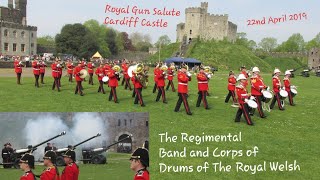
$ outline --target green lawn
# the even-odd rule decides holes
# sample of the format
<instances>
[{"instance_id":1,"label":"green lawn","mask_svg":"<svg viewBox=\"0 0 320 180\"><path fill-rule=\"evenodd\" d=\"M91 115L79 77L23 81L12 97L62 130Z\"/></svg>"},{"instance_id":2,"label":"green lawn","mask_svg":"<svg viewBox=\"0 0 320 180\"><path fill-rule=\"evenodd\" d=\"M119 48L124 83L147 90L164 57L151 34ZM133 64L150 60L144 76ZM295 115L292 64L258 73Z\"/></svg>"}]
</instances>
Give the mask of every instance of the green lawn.
<instances>
[{"instance_id":1,"label":"green lawn","mask_svg":"<svg viewBox=\"0 0 320 180\"><path fill-rule=\"evenodd\" d=\"M130 164L129 157L130 159L130 154L129 154L108 153L108 163L103 165L82 165L84 164L79 165L80 174L79 175L79 180L100 180L104 179L125 180L131 180L134 175L134 173L130 168ZM24 174L23 173L20 169L3 169L1 166L0 170L1 180L10 180L19 179L19 177ZM41 174L41 173L45 166L37 165L34 171L34 173L38 175ZM59 171L61 174L64 167L59 167Z\"/></svg>"},{"instance_id":2,"label":"green lawn","mask_svg":"<svg viewBox=\"0 0 320 180\"><path fill-rule=\"evenodd\" d=\"M230 107L231 103L225 105L224 100L227 90L227 77L226 72L218 72L210 82L210 96L207 100L212 109L206 111L202 106L196 109L197 89L195 76L190 84L189 103L193 116L186 116L183 106L178 114L173 111L177 98L177 93L167 92L168 104L154 102L156 94L152 94L152 76L150 86L142 92L147 107L141 107L133 104L131 92L123 90L122 85L118 89L119 104L107 101L107 95L97 94L97 81L93 87L84 82L85 96L74 95L74 84L67 83L67 77L63 77L61 93L51 90L52 77L46 79L47 84L38 89L33 87L33 78L23 78L23 85L15 85L15 78L0 78L1 84L0 97L3 104L0 108L0 111L21 112L27 111L32 112L44 111L57 112L67 112L71 111L80 112L150 112L150 135L151 175L152 179L281 179L317 179L320 175L318 168L320 159L319 148L319 121L320 113L319 108L320 104L319 99L320 79L312 74L310 78L305 78L298 76L292 80L292 84L298 86L298 95L294 100L297 105L293 107L286 106L286 110L283 112L276 109L266 114L268 119L260 119L256 114L253 118L255 126L247 126L243 119L241 123L234 123L234 117L237 109ZM214 173L212 168L206 173L199 173L195 172L189 173L159 173L159 163L164 163L168 165L200 165L206 161L211 163L220 161L224 163L233 164L238 161L250 164L257 164L263 161L277 161L282 162L286 160L291 161L296 160L301 167L301 171L291 172L258 172L254 175L242 172ZM233 159L229 157L219 158L170 158L162 159L158 158L160 146L172 150L180 150L187 145L188 149L202 150L207 147L223 149L246 150L258 145L259 151L256 157L237 157ZM173 143L161 144L158 134L166 132L174 136L184 132L195 135L208 134L225 134L242 132L242 142L222 143L206 143L199 145L192 143ZM94 176L90 172L98 176L106 171L99 171L85 166L81 166L82 171L88 171L87 177ZM266 84L271 85L271 74L263 74ZM128 164L123 163L121 168L128 168ZM106 87L108 94L110 89Z\"/></svg>"}]
</instances>

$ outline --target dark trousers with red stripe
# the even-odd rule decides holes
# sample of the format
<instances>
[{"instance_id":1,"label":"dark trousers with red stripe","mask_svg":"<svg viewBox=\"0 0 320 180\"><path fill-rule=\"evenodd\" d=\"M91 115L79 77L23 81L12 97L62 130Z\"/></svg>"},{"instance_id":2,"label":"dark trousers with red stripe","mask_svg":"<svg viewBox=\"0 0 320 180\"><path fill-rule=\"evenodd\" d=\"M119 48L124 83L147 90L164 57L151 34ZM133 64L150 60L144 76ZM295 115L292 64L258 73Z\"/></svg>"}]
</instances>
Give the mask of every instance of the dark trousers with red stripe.
<instances>
[{"instance_id":1,"label":"dark trousers with red stripe","mask_svg":"<svg viewBox=\"0 0 320 180\"><path fill-rule=\"evenodd\" d=\"M103 92L101 93L105 94L105 91L103 85L104 84L102 80L99 80L99 85L98 92Z\"/></svg>"},{"instance_id":2,"label":"dark trousers with red stripe","mask_svg":"<svg viewBox=\"0 0 320 180\"><path fill-rule=\"evenodd\" d=\"M153 93L155 93L157 88L157 83L155 83L153 89Z\"/></svg>"},{"instance_id":3,"label":"dark trousers with red stripe","mask_svg":"<svg viewBox=\"0 0 320 180\"><path fill-rule=\"evenodd\" d=\"M183 103L187 114L191 114L191 109L190 111L189 105L187 99L188 96L187 93L178 93L179 98L175 107L175 110L173 111L178 112L183 101Z\"/></svg>"},{"instance_id":4,"label":"dark trousers with red stripe","mask_svg":"<svg viewBox=\"0 0 320 180\"><path fill-rule=\"evenodd\" d=\"M34 74L35 80L35 86L38 87L39 87L39 75Z\"/></svg>"},{"instance_id":5,"label":"dark trousers with red stripe","mask_svg":"<svg viewBox=\"0 0 320 180\"><path fill-rule=\"evenodd\" d=\"M58 84L59 78L57 77L55 77L54 80L52 88L52 90L56 89L54 88L57 87L57 90L60 91L60 88Z\"/></svg>"},{"instance_id":6,"label":"dark trousers with red stripe","mask_svg":"<svg viewBox=\"0 0 320 180\"><path fill-rule=\"evenodd\" d=\"M92 85L93 85L93 73L89 73L89 84Z\"/></svg>"},{"instance_id":7,"label":"dark trousers with red stripe","mask_svg":"<svg viewBox=\"0 0 320 180\"><path fill-rule=\"evenodd\" d=\"M124 76L121 83L122 87L126 81L125 77Z\"/></svg>"},{"instance_id":8,"label":"dark trousers with red stripe","mask_svg":"<svg viewBox=\"0 0 320 180\"><path fill-rule=\"evenodd\" d=\"M237 100L235 95L235 91L231 90L229 90L229 92L226 97L225 102L226 103L228 103L230 98L231 96L233 100L233 103L237 103Z\"/></svg>"},{"instance_id":9,"label":"dark trousers with red stripe","mask_svg":"<svg viewBox=\"0 0 320 180\"><path fill-rule=\"evenodd\" d=\"M77 84L75 90L75 94L79 94L78 93L82 96L83 96L82 87L82 81L77 81Z\"/></svg>"},{"instance_id":10,"label":"dark trousers with red stripe","mask_svg":"<svg viewBox=\"0 0 320 180\"><path fill-rule=\"evenodd\" d=\"M138 100L140 104L142 106L144 106L144 104L142 96L142 88L135 88L134 91L136 95L135 96L134 104L138 104Z\"/></svg>"},{"instance_id":11,"label":"dark trousers with red stripe","mask_svg":"<svg viewBox=\"0 0 320 180\"><path fill-rule=\"evenodd\" d=\"M111 99L113 98L115 103L118 103L118 100L116 91L116 87L111 87L111 90L109 96L109 101L113 100Z\"/></svg>"},{"instance_id":12,"label":"dark trousers with red stripe","mask_svg":"<svg viewBox=\"0 0 320 180\"><path fill-rule=\"evenodd\" d=\"M16 73L17 75L17 84L21 84L21 73Z\"/></svg>"},{"instance_id":13,"label":"dark trousers with red stripe","mask_svg":"<svg viewBox=\"0 0 320 180\"><path fill-rule=\"evenodd\" d=\"M279 108L279 110L284 110L284 109L281 104L281 98L279 97L281 97L279 92L275 94L272 100L270 105L270 109L273 109L275 105L276 100Z\"/></svg>"},{"instance_id":14,"label":"dark trousers with red stripe","mask_svg":"<svg viewBox=\"0 0 320 180\"><path fill-rule=\"evenodd\" d=\"M243 114L245 119L246 119L248 125L252 125L253 124L251 118L249 114L249 108L247 104L245 102L244 104L240 104L240 106L236 114L235 121L236 122L240 122L241 116Z\"/></svg>"},{"instance_id":15,"label":"dark trousers with red stripe","mask_svg":"<svg viewBox=\"0 0 320 180\"><path fill-rule=\"evenodd\" d=\"M60 74L58 80L58 86L61 87L61 80L62 74Z\"/></svg>"},{"instance_id":16,"label":"dark trousers with red stripe","mask_svg":"<svg viewBox=\"0 0 320 180\"><path fill-rule=\"evenodd\" d=\"M135 92L135 88L133 88L132 98L133 97L134 98L136 94Z\"/></svg>"},{"instance_id":17,"label":"dark trousers with red stripe","mask_svg":"<svg viewBox=\"0 0 320 180\"><path fill-rule=\"evenodd\" d=\"M162 97L162 99L165 104L166 102L166 97L163 85L162 87L158 87L158 93L156 99L156 101L159 101L160 97L161 95Z\"/></svg>"},{"instance_id":18,"label":"dark trousers with red stripe","mask_svg":"<svg viewBox=\"0 0 320 180\"><path fill-rule=\"evenodd\" d=\"M198 99L196 105L196 107L200 107L201 101L202 101L205 108L206 109L210 108L208 106L208 105L206 97L207 95L207 91L199 91L198 94Z\"/></svg>"},{"instance_id":19,"label":"dark trousers with red stripe","mask_svg":"<svg viewBox=\"0 0 320 180\"><path fill-rule=\"evenodd\" d=\"M169 80L168 84L167 85L166 90L168 90L171 85L172 91L172 92L176 92L175 91L174 85L172 80Z\"/></svg>"},{"instance_id":20,"label":"dark trousers with red stripe","mask_svg":"<svg viewBox=\"0 0 320 180\"><path fill-rule=\"evenodd\" d=\"M292 107L294 105L293 98L293 93L291 91L287 91L288 93L289 102Z\"/></svg>"},{"instance_id":21,"label":"dark trousers with red stripe","mask_svg":"<svg viewBox=\"0 0 320 180\"><path fill-rule=\"evenodd\" d=\"M72 78L73 80L73 75L71 74L69 74L69 82L73 82L73 81Z\"/></svg>"},{"instance_id":22,"label":"dark trousers with red stripe","mask_svg":"<svg viewBox=\"0 0 320 180\"><path fill-rule=\"evenodd\" d=\"M130 79L129 78L127 79L124 78L125 82L125 89L129 88L130 92L132 90L130 82Z\"/></svg>"},{"instance_id":23,"label":"dark trousers with red stripe","mask_svg":"<svg viewBox=\"0 0 320 180\"><path fill-rule=\"evenodd\" d=\"M257 107L260 117L264 118L265 116L265 115L262 108L262 96L260 95L253 95L256 99ZM255 108L251 108L251 113L254 114L255 110Z\"/></svg>"},{"instance_id":24,"label":"dark trousers with red stripe","mask_svg":"<svg viewBox=\"0 0 320 180\"><path fill-rule=\"evenodd\" d=\"M44 84L44 77L45 73L41 73L40 76L41 80L41 84Z\"/></svg>"}]
</instances>

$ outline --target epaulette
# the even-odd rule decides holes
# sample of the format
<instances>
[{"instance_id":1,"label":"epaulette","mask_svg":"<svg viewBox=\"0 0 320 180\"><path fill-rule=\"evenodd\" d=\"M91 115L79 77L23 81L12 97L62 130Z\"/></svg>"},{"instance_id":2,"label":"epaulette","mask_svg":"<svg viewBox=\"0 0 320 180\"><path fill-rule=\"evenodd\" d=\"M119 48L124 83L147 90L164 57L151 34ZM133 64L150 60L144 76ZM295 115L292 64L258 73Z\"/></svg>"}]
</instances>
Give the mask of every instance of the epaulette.
<instances>
[{"instance_id":1,"label":"epaulette","mask_svg":"<svg viewBox=\"0 0 320 180\"><path fill-rule=\"evenodd\" d=\"M68 166L73 166L73 163L69 163L71 164L68 164Z\"/></svg>"},{"instance_id":2,"label":"epaulette","mask_svg":"<svg viewBox=\"0 0 320 180\"><path fill-rule=\"evenodd\" d=\"M235 87L242 89L244 88L244 87L240 84Z\"/></svg>"},{"instance_id":3,"label":"epaulette","mask_svg":"<svg viewBox=\"0 0 320 180\"><path fill-rule=\"evenodd\" d=\"M45 170L47 171L51 171L52 167L49 167Z\"/></svg>"},{"instance_id":4,"label":"epaulette","mask_svg":"<svg viewBox=\"0 0 320 180\"><path fill-rule=\"evenodd\" d=\"M143 176L144 172L144 170L139 170L136 175L139 176Z\"/></svg>"}]
</instances>

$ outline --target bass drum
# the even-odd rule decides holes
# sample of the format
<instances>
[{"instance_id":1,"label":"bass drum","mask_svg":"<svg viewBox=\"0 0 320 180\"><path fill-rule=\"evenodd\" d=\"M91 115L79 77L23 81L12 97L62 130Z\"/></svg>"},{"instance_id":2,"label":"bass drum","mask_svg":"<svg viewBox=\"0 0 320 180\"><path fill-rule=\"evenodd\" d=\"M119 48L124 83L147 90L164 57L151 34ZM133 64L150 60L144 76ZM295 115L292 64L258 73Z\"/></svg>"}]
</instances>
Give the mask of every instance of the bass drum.
<instances>
[{"instance_id":1,"label":"bass drum","mask_svg":"<svg viewBox=\"0 0 320 180\"><path fill-rule=\"evenodd\" d=\"M288 94L288 92L284 90L280 90L279 95L280 93L280 99L283 100L287 98Z\"/></svg>"},{"instance_id":2,"label":"bass drum","mask_svg":"<svg viewBox=\"0 0 320 180\"><path fill-rule=\"evenodd\" d=\"M262 96L263 94L262 99L262 101L266 103L267 103L271 100L273 96L271 92L269 91L262 91Z\"/></svg>"}]
</instances>

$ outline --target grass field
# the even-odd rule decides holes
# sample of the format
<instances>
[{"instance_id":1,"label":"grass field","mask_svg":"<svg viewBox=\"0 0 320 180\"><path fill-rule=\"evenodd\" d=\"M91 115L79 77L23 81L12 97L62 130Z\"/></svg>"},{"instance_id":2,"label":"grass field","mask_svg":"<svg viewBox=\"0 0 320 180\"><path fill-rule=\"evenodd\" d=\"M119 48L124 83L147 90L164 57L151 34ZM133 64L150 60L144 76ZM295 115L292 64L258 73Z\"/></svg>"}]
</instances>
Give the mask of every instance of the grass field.
<instances>
[{"instance_id":1,"label":"grass field","mask_svg":"<svg viewBox=\"0 0 320 180\"><path fill-rule=\"evenodd\" d=\"M318 179L320 175L319 167L320 155L318 150L320 145L319 136L319 121L320 113L319 108L320 104L319 99L320 79L312 75L308 79L298 76L292 80L292 84L298 86L298 94L294 100L297 105L293 107L286 106L286 110L282 112L276 109L266 113L267 119L258 118L257 113L252 117L255 127L247 126L243 118L241 123L234 123L234 117L237 109L223 102L227 92L227 72L218 71L210 82L210 96L208 100L211 110L205 110L202 105L198 109L195 105L197 97L197 88L195 78L190 82L189 104L193 115L188 117L183 108L177 113L173 111L177 98L177 94L167 90L168 105L155 101L156 94L152 94L153 77L148 88L142 91L146 107L141 107L133 104L130 91L125 91L121 85L118 89L119 104L107 101L107 95L97 94L97 81L93 87L84 82L85 96L74 95L74 84L68 83L66 77L62 78L62 92L51 91L52 78L47 78L44 86L38 89L33 86L33 78L23 78L23 85L15 85L15 77L4 77L0 78L1 83L0 96L2 103L0 111L7 112L37 112L41 111L58 112L67 112L72 111L79 112L149 112L150 118L150 131L151 179L158 179ZM232 171L228 173L215 172L211 169L206 173L199 173L195 172L189 173L159 173L159 163L164 163L168 165L199 165L205 162L220 162L233 164L237 161L250 164L258 164L264 161L275 161L284 162L285 160L292 161L296 159L302 170L293 172L258 172L254 175L249 173ZM186 145L188 149L203 150L207 147L223 149L246 150L258 145L259 151L256 157L237 157L233 159L229 157L219 158L169 158L163 159L159 158L159 148L163 147L172 150L182 150ZM199 145L192 143L160 143L159 134L166 132L174 136L183 132L194 135L209 134L225 134L242 132L242 142L222 143L206 143ZM263 74L266 84L271 85L271 74ZM88 171L88 178L93 170L83 166L83 171ZM106 172L97 170L95 176ZM111 91L106 87L108 93ZM123 164L125 168L129 166Z\"/></svg>"},{"instance_id":2,"label":"grass field","mask_svg":"<svg viewBox=\"0 0 320 180\"><path fill-rule=\"evenodd\" d=\"M79 176L79 180L100 180L104 179L125 180L131 180L134 175L134 173L130 168L130 160L129 162L130 155L128 154L108 153L108 163L103 165L86 165L80 164L79 167L80 172ZM19 179L22 174L23 176L23 172L19 169L3 169L1 166L0 170L1 180L12 180ZM37 165L34 171L36 175L42 174L41 173L45 166ZM59 171L61 174L64 167L59 167Z\"/></svg>"}]
</instances>

